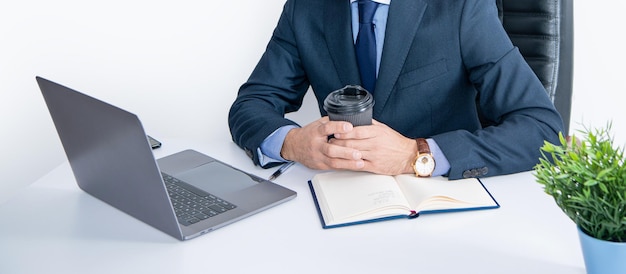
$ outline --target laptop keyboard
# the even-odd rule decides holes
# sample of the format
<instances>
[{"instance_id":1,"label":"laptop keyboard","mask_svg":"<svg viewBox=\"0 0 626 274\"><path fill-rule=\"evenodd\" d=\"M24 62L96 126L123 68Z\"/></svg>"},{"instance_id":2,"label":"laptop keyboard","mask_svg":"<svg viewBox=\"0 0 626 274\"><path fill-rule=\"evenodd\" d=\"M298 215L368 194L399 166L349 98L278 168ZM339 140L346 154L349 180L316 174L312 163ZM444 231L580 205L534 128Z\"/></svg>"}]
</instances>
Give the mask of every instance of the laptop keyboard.
<instances>
[{"instance_id":1,"label":"laptop keyboard","mask_svg":"<svg viewBox=\"0 0 626 274\"><path fill-rule=\"evenodd\" d=\"M211 194L207 193L165 173L162 173L167 190L178 220L180 224L187 226L212 217L237 207L235 205Z\"/></svg>"}]
</instances>

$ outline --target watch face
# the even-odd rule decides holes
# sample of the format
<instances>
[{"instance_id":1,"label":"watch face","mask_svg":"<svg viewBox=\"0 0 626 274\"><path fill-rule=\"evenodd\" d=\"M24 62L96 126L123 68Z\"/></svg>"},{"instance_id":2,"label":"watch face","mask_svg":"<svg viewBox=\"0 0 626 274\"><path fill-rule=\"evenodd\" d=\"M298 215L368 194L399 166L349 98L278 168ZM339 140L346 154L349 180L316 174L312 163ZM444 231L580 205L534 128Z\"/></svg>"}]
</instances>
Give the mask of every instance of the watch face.
<instances>
[{"instance_id":1,"label":"watch face","mask_svg":"<svg viewBox=\"0 0 626 274\"><path fill-rule=\"evenodd\" d=\"M429 176L431 175L433 171L435 166L434 161L430 155L422 155L417 158L415 164L415 170L418 175L423 176Z\"/></svg>"}]
</instances>

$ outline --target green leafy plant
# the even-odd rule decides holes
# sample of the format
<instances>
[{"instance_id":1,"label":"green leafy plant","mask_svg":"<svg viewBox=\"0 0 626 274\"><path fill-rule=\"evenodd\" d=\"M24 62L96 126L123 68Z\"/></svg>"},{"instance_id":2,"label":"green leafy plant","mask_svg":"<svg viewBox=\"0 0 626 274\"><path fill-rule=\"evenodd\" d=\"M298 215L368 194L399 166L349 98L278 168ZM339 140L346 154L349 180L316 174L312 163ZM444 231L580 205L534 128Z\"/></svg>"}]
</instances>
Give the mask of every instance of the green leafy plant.
<instances>
[{"instance_id":1,"label":"green leafy plant","mask_svg":"<svg viewBox=\"0 0 626 274\"><path fill-rule=\"evenodd\" d=\"M611 125L609 124L604 128L592 130L586 129L580 132L585 136L581 139L577 139L574 135L569 142L561 133L560 138L560 145L547 142L541 147L542 157L534 169L537 182L544 186L544 191L553 197L557 204L567 216L571 219L587 234L598 239L615 242L626 242L626 169L623 148L613 146L613 140L610 136Z\"/></svg>"}]
</instances>

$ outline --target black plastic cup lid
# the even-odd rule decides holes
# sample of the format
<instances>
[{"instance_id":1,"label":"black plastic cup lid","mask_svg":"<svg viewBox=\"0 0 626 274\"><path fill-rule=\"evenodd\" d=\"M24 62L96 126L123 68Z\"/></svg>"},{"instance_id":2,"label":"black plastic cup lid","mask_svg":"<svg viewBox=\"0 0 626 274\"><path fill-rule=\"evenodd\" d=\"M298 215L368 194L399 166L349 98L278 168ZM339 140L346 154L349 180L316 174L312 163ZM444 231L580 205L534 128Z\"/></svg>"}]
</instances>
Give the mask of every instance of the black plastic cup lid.
<instances>
[{"instance_id":1,"label":"black plastic cup lid","mask_svg":"<svg viewBox=\"0 0 626 274\"><path fill-rule=\"evenodd\" d=\"M363 112L371 108L374 104L373 96L366 90L360 86L356 85L348 85L341 89L332 92L324 99L324 109L328 112L338 114L346 114Z\"/></svg>"}]
</instances>

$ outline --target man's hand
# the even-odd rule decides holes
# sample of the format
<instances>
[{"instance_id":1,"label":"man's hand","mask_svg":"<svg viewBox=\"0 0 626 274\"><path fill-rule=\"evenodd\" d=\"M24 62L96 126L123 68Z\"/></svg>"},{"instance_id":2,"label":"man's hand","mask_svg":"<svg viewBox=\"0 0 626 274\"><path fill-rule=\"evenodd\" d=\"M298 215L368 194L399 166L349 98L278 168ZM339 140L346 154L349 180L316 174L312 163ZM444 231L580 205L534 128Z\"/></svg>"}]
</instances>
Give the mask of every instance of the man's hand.
<instances>
[{"instance_id":1,"label":"man's hand","mask_svg":"<svg viewBox=\"0 0 626 274\"><path fill-rule=\"evenodd\" d=\"M310 168L317 169L328 169L361 170L381 174L395 175L405 173L413 173L411 162L415 159L417 148L416 142L412 139L403 136L386 125L374 120L372 125L355 127L346 122L330 121L326 116L302 128L291 129L286 137L281 152L281 156L288 160L296 161ZM328 140L328 135L334 135L335 138Z\"/></svg>"},{"instance_id":2,"label":"man's hand","mask_svg":"<svg viewBox=\"0 0 626 274\"><path fill-rule=\"evenodd\" d=\"M329 143L347 148L352 148L360 152L365 165L361 170L382 174L394 175L406 173L413 173L412 163L417 154L417 145L415 140L406 137L384 124L374 120L372 125L355 127L352 131L344 133L335 134L335 138Z\"/></svg>"},{"instance_id":3,"label":"man's hand","mask_svg":"<svg viewBox=\"0 0 626 274\"><path fill-rule=\"evenodd\" d=\"M298 162L312 169L338 169L359 170L363 168L365 164L362 158L361 152L353 148L333 144L328 141L328 136L335 134L348 134L353 130L353 126L349 122L331 121L326 116L301 128L295 128L290 130L286 136L281 151L281 155L284 159Z\"/></svg>"}]
</instances>

